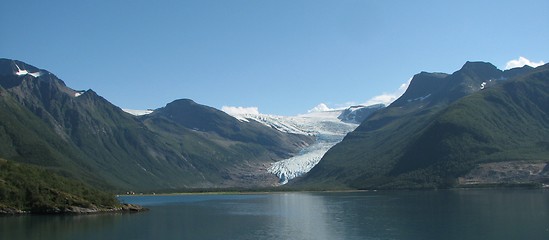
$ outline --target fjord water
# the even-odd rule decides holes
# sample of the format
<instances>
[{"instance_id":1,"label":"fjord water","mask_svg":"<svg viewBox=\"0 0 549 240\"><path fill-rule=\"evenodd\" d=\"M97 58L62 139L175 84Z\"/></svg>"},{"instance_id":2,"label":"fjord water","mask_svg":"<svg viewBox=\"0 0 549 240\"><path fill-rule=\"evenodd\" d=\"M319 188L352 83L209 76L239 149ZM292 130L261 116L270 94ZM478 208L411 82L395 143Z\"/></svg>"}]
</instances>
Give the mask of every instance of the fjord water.
<instances>
[{"instance_id":1,"label":"fjord water","mask_svg":"<svg viewBox=\"0 0 549 240\"><path fill-rule=\"evenodd\" d=\"M25 216L0 218L0 239L549 239L549 191L520 189L492 190L478 190L406 191L322 193L284 193L229 195L194 195L138 196L120 197L121 201L145 205L151 211L135 214L109 214L70 216Z\"/></svg>"}]
</instances>

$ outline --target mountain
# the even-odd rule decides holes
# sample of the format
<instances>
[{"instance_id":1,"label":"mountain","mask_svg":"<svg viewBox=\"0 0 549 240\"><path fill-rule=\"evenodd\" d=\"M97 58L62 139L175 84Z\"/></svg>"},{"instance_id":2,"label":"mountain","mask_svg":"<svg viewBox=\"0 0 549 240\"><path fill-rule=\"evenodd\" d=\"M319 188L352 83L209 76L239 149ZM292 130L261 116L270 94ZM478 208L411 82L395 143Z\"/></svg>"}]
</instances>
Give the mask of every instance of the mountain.
<instances>
[{"instance_id":1,"label":"mountain","mask_svg":"<svg viewBox=\"0 0 549 240\"><path fill-rule=\"evenodd\" d=\"M319 163L306 176L294 182L294 186L321 188L351 188L368 189L391 188L431 188L456 186L459 178L469 173L483 164L498 162L521 161L528 165L534 162L547 162L549 154L548 142L549 130L549 66L545 65L534 69L527 67L505 71L501 71L489 63L477 62L467 62L461 69L451 74L422 72L414 76L407 91L401 97L386 108L375 112L341 142L328 151Z\"/></svg>"},{"instance_id":2,"label":"mountain","mask_svg":"<svg viewBox=\"0 0 549 240\"><path fill-rule=\"evenodd\" d=\"M196 103L189 99L182 99L171 102L164 107L156 110L152 113L144 116L143 119L149 123L159 119L167 120L187 129L209 133L213 133L222 138L233 141L236 141L248 144L262 146L271 152L279 155L279 157L287 157L291 155L290 153L297 151L310 143L310 138L299 134L282 132L254 121L242 122L220 110Z\"/></svg>"},{"instance_id":3,"label":"mountain","mask_svg":"<svg viewBox=\"0 0 549 240\"><path fill-rule=\"evenodd\" d=\"M166 140L167 144L183 153L181 159L202 159L191 164L192 171L201 172L205 179L212 179L217 186L230 187L247 187L272 186L276 181L275 176L267 172L267 168L275 161L291 157L302 149L313 142L314 136L293 133L283 132L255 121L241 121L217 109L196 103L188 99L180 99L172 102L150 114L140 116L146 127Z\"/></svg>"},{"instance_id":4,"label":"mountain","mask_svg":"<svg viewBox=\"0 0 549 240\"><path fill-rule=\"evenodd\" d=\"M16 60L0 59L0 112L8 114L0 114L0 157L12 161L40 166L62 176L110 191L152 191L197 188L268 187L290 182L290 188L327 189L435 188L493 181L531 181L547 184L549 147L548 84L548 65L536 68L526 67L502 71L491 64L482 62L468 62L459 70L451 74L422 72L414 76L407 91L389 106L354 106L347 109L311 113L290 117L257 114L232 116L219 110L185 99L176 100L159 109L127 113L92 90L74 90L50 72ZM528 179L521 176L530 171Z\"/></svg>"},{"instance_id":5,"label":"mountain","mask_svg":"<svg viewBox=\"0 0 549 240\"><path fill-rule=\"evenodd\" d=\"M283 133L258 123L241 123L223 112L185 100L174 101L165 107L139 117L129 114L100 96L92 90L77 91L68 87L52 73L16 60L0 59L0 111L10 114L0 114L0 157L41 166L52 170L62 175L77 179L104 189L123 191L132 190L139 191L150 190L205 187L266 186L276 183L276 178L265 172L271 162L292 156L314 140L312 136Z\"/></svg>"}]
</instances>

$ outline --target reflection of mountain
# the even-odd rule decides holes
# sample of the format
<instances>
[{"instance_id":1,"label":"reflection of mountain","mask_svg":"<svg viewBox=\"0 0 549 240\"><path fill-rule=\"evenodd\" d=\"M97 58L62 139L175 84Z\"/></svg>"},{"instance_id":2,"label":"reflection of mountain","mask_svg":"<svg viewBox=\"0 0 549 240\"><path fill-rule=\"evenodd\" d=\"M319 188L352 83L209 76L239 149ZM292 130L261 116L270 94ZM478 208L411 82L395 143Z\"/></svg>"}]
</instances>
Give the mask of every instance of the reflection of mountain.
<instances>
[{"instance_id":1,"label":"reflection of mountain","mask_svg":"<svg viewBox=\"0 0 549 240\"><path fill-rule=\"evenodd\" d=\"M329 213L334 213L339 214L342 210L337 206L328 205L325 196L306 193L286 193L274 195L270 199L268 212L277 213L272 218L271 225L278 226L284 226L284 232L279 234L279 239L345 239L344 232L340 231L344 226L342 222L337 222L337 216Z\"/></svg>"}]
</instances>

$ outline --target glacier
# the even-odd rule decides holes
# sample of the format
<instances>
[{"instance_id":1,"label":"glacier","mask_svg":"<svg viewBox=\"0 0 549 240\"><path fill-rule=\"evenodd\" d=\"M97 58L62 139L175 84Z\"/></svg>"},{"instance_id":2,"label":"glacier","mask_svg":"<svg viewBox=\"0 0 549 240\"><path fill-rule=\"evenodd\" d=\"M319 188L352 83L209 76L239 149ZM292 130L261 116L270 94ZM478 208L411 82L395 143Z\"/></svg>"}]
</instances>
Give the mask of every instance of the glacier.
<instances>
[{"instance_id":1,"label":"glacier","mask_svg":"<svg viewBox=\"0 0 549 240\"><path fill-rule=\"evenodd\" d=\"M343 139L346 134L354 130L359 124L344 122L337 118L346 109L335 110L315 111L300 115L294 116L281 116L261 114L238 114L232 113L231 115L239 120L244 122L255 121L283 132L315 136L316 140L314 143L303 149L296 156L273 163L267 171L277 176L279 180L280 185L286 184L289 180L300 176L310 171L321 159L328 150Z\"/></svg>"}]
</instances>

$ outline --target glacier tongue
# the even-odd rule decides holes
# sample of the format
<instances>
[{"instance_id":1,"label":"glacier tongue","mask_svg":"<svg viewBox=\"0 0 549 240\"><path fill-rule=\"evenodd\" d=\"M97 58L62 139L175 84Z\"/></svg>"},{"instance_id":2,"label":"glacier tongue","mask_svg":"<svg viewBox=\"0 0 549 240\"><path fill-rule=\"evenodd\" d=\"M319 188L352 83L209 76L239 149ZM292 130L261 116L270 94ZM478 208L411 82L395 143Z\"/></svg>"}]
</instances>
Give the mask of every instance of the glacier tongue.
<instances>
[{"instance_id":1,"label":"glacier tongue","mask_svg":"<svg viewBox=\"0 0 549 240\"><path fill-rule=\"evenodd\" d=\"M296 156L283 160L273 163L268 170L269 172L274 174L280 178L279 184L286 184L290 180L294 178L298 177L310 171L321 159L328 150L337 143L343 139L343 136L337 138L336 141L334 137L331 141L322 140L318 140L313 144L309 146L304 149Z\"/></svg>"},{"instance_id":2,"label":"glacier tongue","mask_svg":"<svg viewBox=\"0 0 549 240\"><path fill-rule=\"evenodd\" d=\"M274 174L280 179L279 184L286 184L289 180L302 175L310 171L321 159L326 152L333 146L342 140L346 134L356 128L358 124L343 122L337 118L343 110L332 110L328 111L313 112L301 115L288 117L259 114L246 114L233 116L242 121L256 121L276 129L283 132L312 135L316 137L316 142L305 148L296 156L273 163L267 171Z\"/></svg>"}]
</instances>

